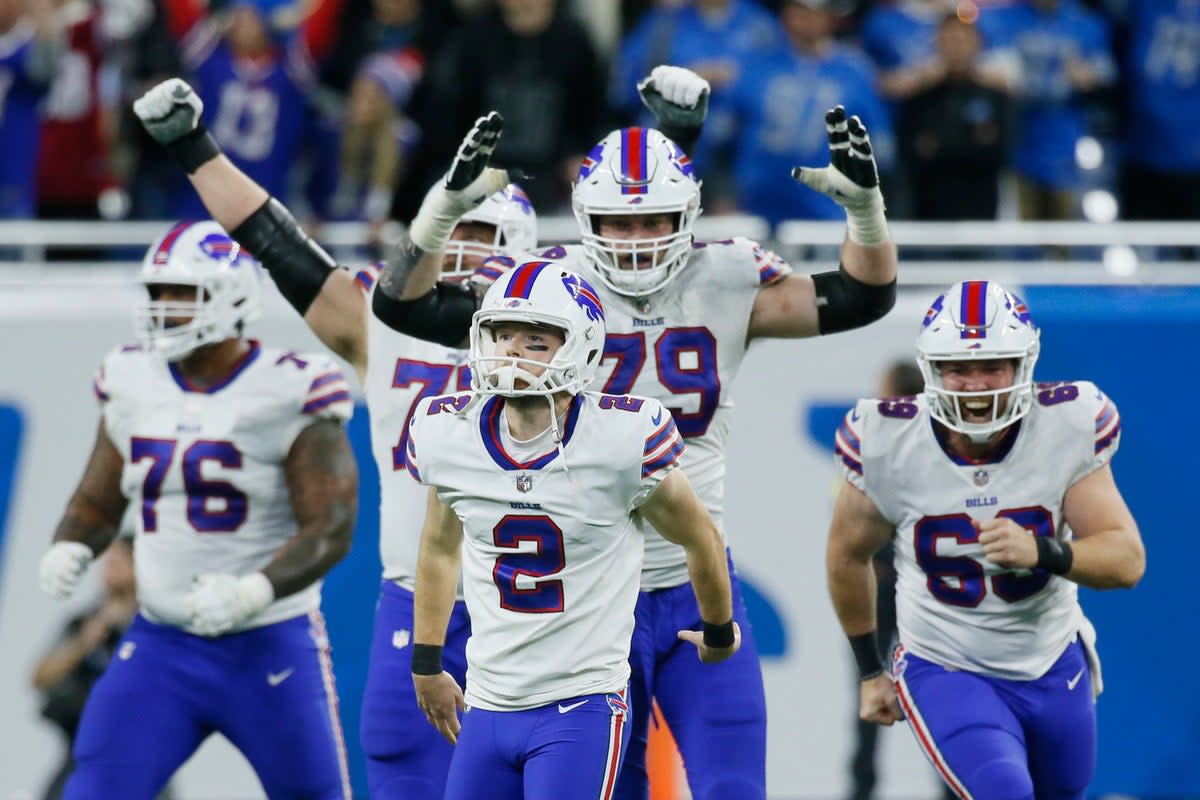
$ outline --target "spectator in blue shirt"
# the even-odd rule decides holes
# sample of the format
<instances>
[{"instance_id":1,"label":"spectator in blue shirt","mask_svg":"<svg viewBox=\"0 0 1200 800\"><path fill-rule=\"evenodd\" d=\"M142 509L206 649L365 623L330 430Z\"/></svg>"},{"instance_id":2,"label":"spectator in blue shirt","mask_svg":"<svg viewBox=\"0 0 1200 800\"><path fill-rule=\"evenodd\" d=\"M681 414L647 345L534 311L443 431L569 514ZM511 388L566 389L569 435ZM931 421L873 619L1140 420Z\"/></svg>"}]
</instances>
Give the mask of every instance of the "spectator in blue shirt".
<instances>
[{"instance_id":1,"label":"spectator in blue shirt","mask_svg":"<svg viewBox=\"0 0 1200 800\"><path fill-rule=\"evenodd\" d=\"M287 197L290 172L301 156L306 138L312 136L317 119L309 99L315 83L315 61L330 51L336 31L327 27L340 5L340 0L318 0L300 22L300 7L289 0L237 0L228 7L228 19L213 18L198 0L169 0L167 7L171 26L179 38L183 65L209 116L211 133L232 161L274 196ZM188 219L202 218L208 214L192 188L182 178L173 186L172 217Z\"/></svg>"},{"instance_id":2,"label":"spectator in blue shirt","mask_svg":"<svg viewBox=\"0 0 1200 800\"><path fill-rule=\"evenodd\" d=\"M877 4L864 18L859 35L864 49L880 73L879 92L889 100L900 101L942 82L946 75L946 67L935 45L935 37L947 13L955 13L957 3L946 0L898 0L898 2ZM1006 91L1014 78L1015 66L1007 55L994 48L992 24L997 15L991 12L980 17L977 10L968 15L965 8L958 14L961 21L978 29L984 50L975 67L975 73L983 84L1000 91Z\"/></svg>"},{"instance_id":3,"label":"spectator in blue shirt","mask_svg":"<svg viewBox=\"0 0 1200 800\"><path fill-rule=\"evenodd\" d=\"M1018 97L1021 111L1012 161L1018 179L1021 216L1026 219L1066 220L1075 216L1076 198L1080 175L1075 156L1078 139L1090 133L1081 101L1087 93L1106 87L1115 82L1116 72L1107 25L1099 15L1083 7L1077 0L1029 0L1003 13L1007 29L1002 34L1020 62Z\"/></svg>"},{"instance_id":4,"label":"spectator in blue shirt","mask_svg":"<svg viewBox=\"0 0 1200 800\"><path fill-rule=\"evenodd\" d=\"M1121 182L1123 215L1130 220L1200 220L1200 97L1200 4L1192 0L1129 0L1126 13L1129 25L1129 45L1126 107L1125 164Z\"/></svg>"},{"instance_id":5,"label":"spectator in blue shirt","mask_svg":"<svg viewBox=\"0 0 1200 800\"><path fill-rule=\"evenodd\" d=\"M738 76L730 86L729 102L737 125L731 137L739 207L746 212L764 217L773 224L787 219L838 220L845 214L832 200L789 179L792 165L821 162L828 147L824 110L841 103L850 115L858 115L869 128L879 169L885 173L892 164L894 148L889 114L875 87L872 66L862 53L833 40L838 18L818 0L793 0L780 7L779 18L788 37L788 48L780 52L747 56L739 61Z\"/></svg>"},{"instance_id":6,"label":"spectator in blue shirt","mask_svg":"<svg viewBox=\"0 0 1200 800\"><path fill-rule=\"evenodd\" d=\"M735 201L728 150L719 150L715 144L731 137L733 121L726 90L735 78L741 58L779 51L787 45L777 18L753 0L692 0L679 5L662 5L651 10L621 44L613 65L609 102L622 118L621 123L653 126L653 119L644 111L635 83L658 65L667 64L688 68L709 81L711 92L709 111L704 132L693 154L693 160L705 178L705 208L718 213L731 210Z\"/></svg>"},{"instance_id":7,"label":"spectator in blue shirt","mask_svg":"<svg viewBox=\"0 0 1200 800\"><path fill-rule=\"evenodd\" d=\"M0 160L0 218L32 218L35 211L35 175L40 131L39 104L47 92L57 72L65 47L61 26L56 20L51 0L0 0L0 37L4 45L0 50L0 149L6 156Z\"/></svg>"}]
</instances>

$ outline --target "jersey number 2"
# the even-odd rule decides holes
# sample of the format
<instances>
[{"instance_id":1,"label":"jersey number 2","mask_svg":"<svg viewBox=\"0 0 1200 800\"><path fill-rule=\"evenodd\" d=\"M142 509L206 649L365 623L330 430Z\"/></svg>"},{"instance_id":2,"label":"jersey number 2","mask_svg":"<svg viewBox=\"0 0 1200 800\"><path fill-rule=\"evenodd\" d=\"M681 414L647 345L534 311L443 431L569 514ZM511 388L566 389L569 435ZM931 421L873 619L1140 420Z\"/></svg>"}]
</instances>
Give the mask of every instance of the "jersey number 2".
<instances>
[{"instance_id":1,"label":"jersey number 2","mask_svg":"<svg viewBox=\"0 0 1200 800\"><path fill-rule=\"evenodd\" d=\"M979 536L968 515L960 514L924 517L914 525L914 544L916 560L927 575L927 587L940 602L962 607L977 607L987 593L983 564L969 556L942 556L937 554L937 543L944 538L962 544L976 543ZM994 575L990 581L994 593L1004 601L1012 603L1027 599L1043 589L1049 581L1050 572L1035 568L1027 575L1008 573ZM996 516L1011 519L1037 536L1048 537L1054 534L1053 514L1041 506L997 511Z\"/></svg>"},{"instance_id":2,"label":"jersey number 2","mask_svg":"<svg viewBox=\"0 0 1200 800\"><path fill-rule=\"evenodd\" d=\"M525 542L534 542L535 549L498 556L493 569L493 580L498 589L501 608L523 613L562 613L564 606L563 582L559 579L546 579L565 568L565 554L562 530L548 517L543 515L530 516L506 515L493 529L494 544L498 547L517 549ZM518 578L525 578L521 583L533 585L518 586Z\"/></svg>"},{"instance_id":3,"label":"jersey number 2","mask_svg":"<svg viewBox=\"0 0 1200 800\"><path fill-rule=\"evenodd\" d=\"M185 449L181 460L183 484L187 497L187 520L198 533L228 533L236 531L246 520L248 515L247 495L228 482L203 478L203 469L205 461L212 461L227 469L241 469L244 457L230 441L198 440ZM157 531L157 504L178 444L176 440L134 437L131 441L130 458L132 464L149 458L151 464L143 482L142 499L143 532L152 533ZM216 511L209 508L209 501L219 501L223 507Z\"/></svg>"}]
</instances>

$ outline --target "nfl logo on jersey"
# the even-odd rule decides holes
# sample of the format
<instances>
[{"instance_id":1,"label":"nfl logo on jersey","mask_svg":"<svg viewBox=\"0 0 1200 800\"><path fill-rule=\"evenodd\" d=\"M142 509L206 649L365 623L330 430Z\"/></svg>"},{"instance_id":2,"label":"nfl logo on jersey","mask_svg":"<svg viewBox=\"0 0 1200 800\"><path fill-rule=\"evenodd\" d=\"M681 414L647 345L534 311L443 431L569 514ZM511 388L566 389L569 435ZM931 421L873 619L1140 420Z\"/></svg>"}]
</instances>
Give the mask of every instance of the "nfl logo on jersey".
<instances>
[{"instance_id":1,"label":"nfl logo on jersey","mask_svg":"<svg viewBox=\"0 0 1200 800\"><path fill-rule=\"evenodd\" d=\"M522 493L526 493L532 490L532 478L530 475L522 474L516 477L516 489Z\"/></svg>"},{"instance_id":2,"label":"nfl logo on jersey","mask_svg":"<svg viewBox=\"0 0 1200 800\"><path fill-rule=\"evenodd\" d=\"M988 472L982 469L977 469L972 476L975 484L980 487L985 486L989 481L989 476Z\"/></svg>"}]
</instances>

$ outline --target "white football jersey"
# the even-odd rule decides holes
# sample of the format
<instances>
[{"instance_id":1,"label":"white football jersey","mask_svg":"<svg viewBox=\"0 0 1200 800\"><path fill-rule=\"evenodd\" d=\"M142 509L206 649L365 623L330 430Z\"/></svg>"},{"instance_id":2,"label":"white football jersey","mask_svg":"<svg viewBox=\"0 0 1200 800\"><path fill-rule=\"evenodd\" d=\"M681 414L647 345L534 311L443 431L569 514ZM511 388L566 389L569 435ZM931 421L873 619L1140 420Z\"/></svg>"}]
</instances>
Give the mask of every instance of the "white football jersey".
<instances>
[{"instance_id":1,"label":"white football jersey","mask_svg":"<svg viewBox=\"0 0 1200 800\"><path fill-rule=\"evenodd\" d=\"M368 360L364 388L368 412L373 456L379 471L380 487L379 529L383 577L413 590L419 541L426 508L426 492L406 475L404 456L409 418L418 399L470 389L470 374L466 364L467 352L407 336L388 327L373 314L368 314ZM367 294L368 302L379 273L374 266L359 270L355 279Z\"/></svg>"},{"instance_id":2,"label":"white football jersey","mask_svg":"<svg viewBox=\"0 0 1200 800\"><path fill-rule=\"evenodd\" d=\"M900 641L908 651L944 666L1018 681L1038 678L1048 670L1079 631L1083 616L1077 601L1077 584L1043 570L1009 570L985 560L972 521L1006 516L1037 535L1069 540L1073 534L1063 519L1062 506L1066 491L1079 480L1109 462L1119 445L1120 421L1116 407L1093 383L1038 384L1033 409L1010 429L1005 446L987 463L972 463L949 451L931 418L924 397L862 400L847 414L836 436L837 456L847 479L869 496L881 512L895 527L896 600Z\"/></svg>"},{"instance_id":3,"label":"white football jersey","mask_svg":"<svg viewBox=\"0 0 1200 800\"><path fill-rule=\"evenodd\" d=\"M630 675L628 662L643 550L642 519L634 512L676 465L685 446L669 413L654 399L586 393L576 396L563 422L563 454L544 433L545 451L521 452L508 434L501 398L464 394L421 400L412 416L408 452L410 469L419 482L436 489L439 497L462 520L465 534L462 558L464 589L473 631L465 649L468 663L466 697L471 705L498 711L532 708L577 695L621 691Z\"/></svg>"},{"instance_id":4,"label":"white football jersey","mask_svg":"<svg viewBox=\"0 0 1200 800\"><path fill-rule=\"evenodd\" d=\"M295 438L317 418L350 419L354 405L343 373L329 356L270 349L252 340L250 350L225 379L202 389L192 386L176 366L134 345L110 352L95 379L94 390L101 403L106 432L125 460L120 484L135 510L135 566L139 602L147 618L187 630L190 616L185 600L197 575L208 573L243 575L262 569L297 531L283 465ZM320 605L320 582L277 601L241 626L243 630L306 614Z\"/></svg>"},{"instance_id":5,"label":"white football jersey","mask_svg":"<svg viewBox=\"0 0 1200 800\"><path fill-rule=\"evenodd\" d=\"M670 410L688 446L680 464L723 535L725 448L733 406L731 386L746 352L750 315L758 290L791 274L791 268L783 259L752 241L741 237L712 243L696 243L688 262L669 285L642 303L614 293L598 279L581 246L557 247L543 252L543 257L561 259L565 266L582 274L599 293L605 309L606 335L604 355L592 389L606 393L654 397ZM646 590L675 587L688 581L685 551L648 529L641 586Z\"/></svg>"}]
</instances>

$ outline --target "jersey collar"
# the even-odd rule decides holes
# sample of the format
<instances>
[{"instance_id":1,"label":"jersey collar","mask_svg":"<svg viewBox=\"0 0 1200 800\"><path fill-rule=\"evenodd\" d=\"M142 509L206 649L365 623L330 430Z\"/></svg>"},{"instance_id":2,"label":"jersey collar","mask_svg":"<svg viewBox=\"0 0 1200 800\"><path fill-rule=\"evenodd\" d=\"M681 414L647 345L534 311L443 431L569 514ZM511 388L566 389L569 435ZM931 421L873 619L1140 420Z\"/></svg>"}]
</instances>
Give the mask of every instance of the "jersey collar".
<instances>
[{"instance_id":1,"label":"jersey collar","mask_svg":"<svg viewBox=\"0 0 1200 800\"><path fill-rule=\"evenodd\" d=\"M480 415L480 425L483 442L492 459L504 470L537 470L552 462L560 454L557 447L526 462L520 462L511 457L504 449L500 433L500 415L504 407L503 398L499 396L492 396L485 403ZM569 443L575 430L584 396L580 393L574 396L567 411L562 442L564 450Z\"/></svg>"},{"instance_id":2,"label":"jersey collar","mask_svg":"<svg viewBox=\"0 0 1200 800\"><path fill-rule=\"evenodd\" d=\"M990 456L979 460L970 459L958 453L951 448L948 443L945 429L934 420L931 415L929 420L931 425L934 437L945 454L956 464L962 466L976 466L1001 463L1014 447L1019 435L1022 419L1015 421L1006 431L1003 439Z\"/></svg>"},{"instance_id":3,"label":"jersey collar","mask_svg":"<svg viewBox=\"0 0 1200 800\"><path fill-rule=\"evenodd\" d=\"M228 386L252 364L256 361L262 349L258 340L249 340L250 348L230 369L226 376L215 382L205 386L196 386L186 377L174 362L168 362L168 368L172 377L181 390L191 393L213 394Z\"/></svg>"}]
</instances>

